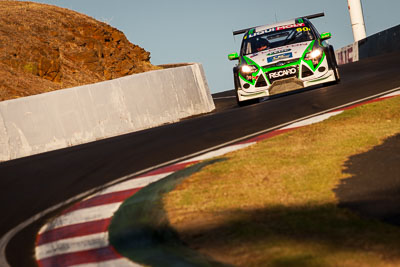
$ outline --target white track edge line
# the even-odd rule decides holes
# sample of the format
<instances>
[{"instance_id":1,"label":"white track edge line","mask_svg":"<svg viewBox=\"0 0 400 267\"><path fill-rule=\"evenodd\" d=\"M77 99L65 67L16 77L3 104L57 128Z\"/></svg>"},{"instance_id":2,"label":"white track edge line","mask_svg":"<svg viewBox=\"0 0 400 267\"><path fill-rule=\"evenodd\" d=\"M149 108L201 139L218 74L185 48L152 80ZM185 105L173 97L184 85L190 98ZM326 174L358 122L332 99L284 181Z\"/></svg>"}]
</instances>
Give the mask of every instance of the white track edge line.
<instances>
[{"instance_id":1,"label":"white track edge line","mask_svg":"<svg viewBox=\"0 0 400 267\"><path fill-rule=\"evenodd\" d=\"M42 260L47 259L66 254L89 250L98 249L103 248L109 246L108 235L108 231L104 232L88 235L59 240L49 243L44 244L36 247L35 252L35 256L36 260Z\"/></svg>"},{"instance_id":2,"label":"white track edge line","mask_svg":"<svg viewBox=\"0 0 400 267\"><path fill-rule=\"evenodd\" d=\"M69 266L72 267L140 267L143 265L140 265L131 261L126 258L118 258L120 259L116 259L105 261L93 263L83 264Z\"/></svg>"}]
</instances>

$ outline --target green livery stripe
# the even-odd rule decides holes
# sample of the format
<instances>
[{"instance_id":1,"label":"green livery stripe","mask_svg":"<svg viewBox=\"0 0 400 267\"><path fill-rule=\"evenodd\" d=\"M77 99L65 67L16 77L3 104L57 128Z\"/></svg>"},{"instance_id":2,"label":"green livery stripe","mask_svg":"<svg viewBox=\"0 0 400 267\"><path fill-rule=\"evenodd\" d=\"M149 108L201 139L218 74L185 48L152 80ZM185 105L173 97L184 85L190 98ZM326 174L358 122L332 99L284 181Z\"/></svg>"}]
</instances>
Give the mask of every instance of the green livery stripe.
<instances>
[{"instance_id":1,"label":"green livery stripe","mask_svg":"<svg viewBox=\"0 0 400 267\"><path fill-rule=\"evenodd\" d=\"M258 75L258 74L262 68L259 65L249 58L245 56L243 56L244 59L248 65L252 65L257 67L258 71L252 74L253 79L250 81L246 79L241 75L240 71L238 71L239 75L240 78L246 82L252 85L254 85L256 81L255 81L254 77Z\"/></svg>"},{"instance_id":2,"label":"green livery stripe","mask_svg":"<svg viewBox=\"0 0 400 267\"><path fill-rule=\"evenodd\" d=\"M311 61L307 61L303 59L303 60L310 68L312 70L315 72L317 69L322 63L325 58L325 53L324 51L322 57L320 61L316 67L314 67Z\"/></svg>"},{"instance_id":3,"label":"green livery stripe","mask_svg":"<svg viewBox=\"0 0 400 267\"><path fill-rule=\"evenodd\" d=\"M250 81L246 79L242 76L240 72L238 72L240 78L246 82L252 85L256 84L255 83L255 79L252 79L252 81Z\"/></svg>"},{"instance_id":4,"label":"green livery stripe","mask_svg":"<svg viewBox=\"0 0 400 267\"><path fill-rule=\"evenodd\" d=\"M302 56L302 59L304 59L306 54L307 54L307 53L312 51L312 48L315 42L315 40L313 40L305 50Z\"/></svg>"},{"instance_id":5,"label":"green livery stripe","mask_svg":"<svg viewBox=\"0 0 400 267\"><path fill-rule=\"evenodd\" d=\"M321 59L318 65L315 68L311 61L306 61L305 59L305 55L310 52L311 52L313 47L315 43L315 41L314 39L306 49L303 54L301 59L302 59L303 63L304 62L309 66L311 70L315 72L317 68L321 65L325 57L325 53L324 51L322 52L323 54Z\"/></svg>"},{"instance_id":6,"label":"green livery stripe","mask_svg":"<svg viewBox=\"0 0 400 267\"><path fill-rule=\"evenodd\" d=\"M260 68L260 66L255 62L249 58L245 56L243 57L248 65L253 65L257 67L259 70Z\"/></svg>"},{"instance_id":7,"label":"green livery stripe","mask_svg":"<svg viewBox=\"0 0 400 267\"><path fill-rule=\"evenodd\" d=\"M322 53L323 53L321 59L318 64L318 65L314 67L311 60L305 60L305 58L306 54L312 51L315 44L316 40L313 40L304 51L302 56L298 61L283 65L284 66L278 66L267 68L262 67L260 66L255 62L249 58L245 56L243 56L243 58L248 65L252 65L257 67L258 71L257 72L252 74L253 78L252 81L249 81L242 76L240 72L237 73L239 73L239 77L244 81L252 85L254 85L256 82L254 78L256 76L260 73L260 70L264 73L277 70L282 69L293 66L299 65L299 67L301 66L301 62L303 62L314 72L318 69L324 60L326 56L325 52L323 50ZM272 85L271 84L269 80L268 77L265 77L268 85ZM303 68L299 68L299 72L298 77L299 79L301 75L301 69Z\"/></svg>"}]
</instances>

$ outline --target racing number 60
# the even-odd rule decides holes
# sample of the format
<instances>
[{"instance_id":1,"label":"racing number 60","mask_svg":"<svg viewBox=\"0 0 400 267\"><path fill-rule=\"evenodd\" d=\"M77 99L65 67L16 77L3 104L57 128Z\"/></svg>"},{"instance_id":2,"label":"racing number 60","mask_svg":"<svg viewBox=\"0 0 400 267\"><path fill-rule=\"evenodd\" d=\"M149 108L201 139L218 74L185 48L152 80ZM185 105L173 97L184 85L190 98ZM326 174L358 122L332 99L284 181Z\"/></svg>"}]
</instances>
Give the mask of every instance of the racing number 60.
<instances>
[{"instance_id":1,"label":"racing number 60","mask_svg":"<svg viewBox=\"0 0 400 267\"><path fill-rule=\"evenodd\" d=\"M299 32L306 31L310 31L310 28L306 27L302 27L304 28L297 28L296 30Z\"/></svg>"}]
</instances>

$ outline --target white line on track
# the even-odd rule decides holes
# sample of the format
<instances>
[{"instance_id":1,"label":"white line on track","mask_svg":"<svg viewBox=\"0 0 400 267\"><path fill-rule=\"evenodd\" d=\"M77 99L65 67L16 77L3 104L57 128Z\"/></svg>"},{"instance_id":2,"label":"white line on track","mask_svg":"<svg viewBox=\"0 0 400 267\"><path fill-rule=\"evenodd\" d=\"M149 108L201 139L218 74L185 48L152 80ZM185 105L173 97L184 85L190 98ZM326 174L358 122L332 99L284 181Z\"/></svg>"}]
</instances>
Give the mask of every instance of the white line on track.
<instances>
[{"instance_id":1,"label":"white line on track","mask_svg":"<svg viewBox=\"0 0 400 267\"><path fill-rule=\"evenodd\" d=\"M108 246L108 231L100 233L78 237L71 238L59 240L36 247L36 259L41 260L49 257L53 257L58 255L76 252L101 248Z\"/></svg>"},{"instance_id":2,"label":"white line on track","mask_svg":"<svg viewBox=\"0 0 400 267\"><path fill-rule=\"evenodd\" d=\"M389 97L396 96L400 95L400 90L398 91L397 91L390 93L386 95L381 96L380 98L384 98Z\"/></svg>"},{"instance_id":3,"label":"white line on track","mask_svg":"<svg viewBox=\"0 0 400 267\"><path fill-rule=\"evenodd\" d=\"M166 172L168 173L156 174L158 175L147 176L142 178L138 178L126 181L107 188L106 188L97 194L100 195L121 191L124 190L139 188L144 187L169 175L173 173L174 172Z\"/></svg>"},{"instance_id":4,"label":"white line on track","mask_svg":"<svg viewBox=\"0 0 400 267\"><path fill-rule=\"evenodd\" d=\"M181 161L184 163L194 161L200 161L211 158L220 156L230 152L244 148L256 143L257 142L252 142L250 143L242 144L227 146L229 147L224 147L204 154L193 158L187 159L189 160Z\"/></svg>"},{"instance_id":5,"label":"white line on track","mask_svg":"<svg viewBox=\"0 0 400 267\"><path fill-rule=\"evenodd\" d=\"M136 267L143 266L132 262L125 258L120 258L120 259L105 261L96 263L84 264L70 266L73 267Z\"/></svg>"},{"instance_id":6,"label":"white line on track","mask_svg":"<svg viewBox=\"0 0 400 267\"><path fill-rule=\"evenodd\" d=\"M114 185L131 178L157 169L163 167L183 161L232 144L272 131L309 118L336 110L372 99L381 97L385 97L396 91L400 90L400 87L399 87L377 94L354 101L329 109L307 116L285 123L244 136L207 149L196 152L183 157L177 158L137 172L127 175L101 186L94 188L51 207L31 217L18 225L6 233L0 240L0 266L5 267L10 267L6 259L5 252L6 247L9 241L19 232L36 221L54 211L66 205L93 194L106 187Z\"/></svg>"},{"instance_id":7,"label":"white line on track","mask_svg":"<svg viewBox=\"0 0 400 267\"><path fill-rule=\"evenodd\" d=\"M285 127L281 128L282 130L287 129L301 127L312 124L316 123L321 122L331 117L339 114L343 112L344 111L335 111L337 112L332 112L320 115L294 123L291 124Z\"/></svg>"}]
</instances>

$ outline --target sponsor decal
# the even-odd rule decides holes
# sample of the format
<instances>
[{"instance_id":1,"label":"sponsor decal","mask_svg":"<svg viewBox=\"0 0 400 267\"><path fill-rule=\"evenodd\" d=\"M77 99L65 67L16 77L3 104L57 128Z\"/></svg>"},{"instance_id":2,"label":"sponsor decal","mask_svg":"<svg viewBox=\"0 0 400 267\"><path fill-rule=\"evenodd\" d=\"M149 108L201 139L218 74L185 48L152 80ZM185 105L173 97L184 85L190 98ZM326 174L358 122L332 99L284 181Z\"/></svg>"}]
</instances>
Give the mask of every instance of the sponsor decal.
<instances>
[{"instance_id":1,"label":"sponsor decal","mask_svg":"<svg viewBox=\"0 0 400 267\"><path fill-rule=\"evenodd\" d=\"M268 53L267 56L275 55L278 54L288 52L291 50L289 49L283 49L281 50L273 51Z\"/></svg>"},{"instance_id":2,"label":"sponsor decal","mask_svg":"<svg viewBox=\"0 0 400 267\"><path fill-rule=\"evenodd\" d=\"M306 27L301 28L302 27L300 27L295 30L299 32L306 31L310 31L310 28Z\"/></svg>"},{"instance_id":3,"label":"sponsor decal","mask_svg":"<svg viewBox=\"0 0 400 267\"><path fill-rule=\"evenodd\" d=\"M270 63L275 61L285 59L294 57L292 56L294 55L290 52L291 53L286 53L270 57L267 58L267 62Z\"/></svg>"},{"instance_id":4,"label":"sponsor decal","mask_svg":"<svg viewBox=\"0 0 400 267\"><path fill-rule=\"evenodd\" d=\"M286 46L290 48L297 47L306 46L310 43L306 42L301 42L303 43L297 43Z\"/></svg>"},{"instance_id":5,"label":"sponsor decal","mask_svg":"<svg viewBox=\"0 0 400 267\"><path fill-rule=\"evenodd\" d=\"M297 47L302 46L306 46L309 44L306 42L301 42L303 43L298 43L290 45L289 47Z\"/></svg>"},{"instance_id":6,"label":"sponsor decal","mask_svg":"<svg viewBox=\"0 0 400 267\"><path fill-rule=\"evenodd\" d=\"M270 72L268 74L269 79L275 79L287 76L295 75L297 72L297 71L296 67L291 67L293 68L289 68L276 71Z\"/></svg>"},{"instance_id":7,"label":"sponsor decal","mask_svg":"<svg viewBox=\"0 0 400 267\"><path fill-rule=\"evenodd\" d=\"M306 26L305 25L304 23L298 23L296 24L292 24L281 26L276 27L277 32L278 31L288 29L300 27Z\"/></svg>"},{"instance_id":8,"label":"sponsor decal","mask_svg":"<svg viewBox=\"0 0 400 267\"><path fill-rule=\"evenodd\" d=\"M262 31L257 32L249 34L248 37L249 38L253 38L253 37L261 35L267 33L284 30L293 28L304 27L306 26L305 23L295 23L297 24L292 24L275 27L266 29Z\"/></svg>"},{"instance_id":9,"label":"sponsor decal","mask_svg":"<svg viewBox=\"0 0 400 267\"><path fill-rule=\"evenodd\" d=\"M283 46L275 48L270 49L262 52L260 53L269 53L266 55L271 55L281 53L276 51L278 51L285 50L283 49L288 49L289 52L291 48L306 46L310 43L308 42L303 42L301 43L297 43Z\"/></svg>"}]
</instances>

